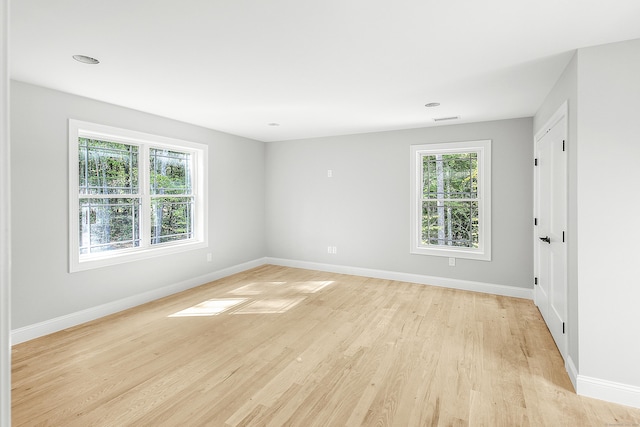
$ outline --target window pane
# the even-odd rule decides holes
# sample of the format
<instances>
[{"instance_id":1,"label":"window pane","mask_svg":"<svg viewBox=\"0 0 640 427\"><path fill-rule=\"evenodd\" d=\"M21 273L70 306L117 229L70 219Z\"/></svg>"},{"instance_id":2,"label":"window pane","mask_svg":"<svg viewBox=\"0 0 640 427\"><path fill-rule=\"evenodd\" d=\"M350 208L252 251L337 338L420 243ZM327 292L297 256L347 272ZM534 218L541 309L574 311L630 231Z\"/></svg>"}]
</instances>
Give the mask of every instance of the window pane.
<instances>
[{"instance_id":1,"label":"window pane","mask_svg":"<svg viewBox=\"0 0 640 427\"><path fill-rule=\"evenodd\" d=\"M88 198L79 200L79 246L80 254L87 254L136 247L140 245L139 234L139 222L140 202L138 198Z\"/></svg>"},{"instance_id":2,"label":"window pane","mask_svg":"<svg viewBox=\"0 0 640 427\"><path fill-rule=\"evenodd\" d=\"M138 146L85 138L78 138L79 144L79 194L138 194Z\"/></svg>"},{"instance_id":3,"label":"window pane","mask_svg":"<svg viewBox=\"0 0 640 427\"><path fill-rule=\"evenodd\" d=\"M421 244L426 245L451 246L473 248L477 248L479 235L478 218L478 201L458 202L436 201L424 201L422 204L422 235Z\"/></svg>"},{"instance_id":4,"label":"window pane","mask_svg":"<svg viewBox=\"0 0 640 427\"><path fill-rule=\"evenodd\" d=\"M477 178L478 172L476 151L467 153L443 154L424 155L422 159L423 161L423 198L434 199L438 198L451 199L472 199L477 198Z\"/></svg>"},{"instance_id":5,"label":"window pane","mask_svg":"<svg viewBox=\"0 0 640 427\"><path fill-rule=\"evenodd\" d=\"M195 197L154 197L151 202L151 221L152 225L151 236L151 244L158 244L173 241L193 238L193 212Z\"/></svg>"},{"instance_id":6,"label":"window pane","mask_svg":"<svg viewBox=\"0 0 640 427\"><path fill-rule=\"evenodd\" d=\"M187 153L157 149L150 149L150 189L152 195L163 194L192 194L191 166L191 154Z\"/></svg>"}]
</instances>

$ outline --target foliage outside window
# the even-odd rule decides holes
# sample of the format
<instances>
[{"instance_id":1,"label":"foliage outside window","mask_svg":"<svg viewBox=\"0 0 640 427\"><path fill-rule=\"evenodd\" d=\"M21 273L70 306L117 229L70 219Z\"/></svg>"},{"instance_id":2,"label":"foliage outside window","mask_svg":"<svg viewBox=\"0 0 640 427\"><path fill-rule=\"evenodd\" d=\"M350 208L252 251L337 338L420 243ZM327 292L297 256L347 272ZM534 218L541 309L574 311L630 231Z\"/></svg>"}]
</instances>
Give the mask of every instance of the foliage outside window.
<instances>
[{"instance_id":1,"label":"foliage outside window","mask_svg":"<svg viewBox=\"0 0 640 427\"><path fill-rule=\"evenodd\" d=\"M150 153L150 180L152 225L151 232L151 244L158 244L166 242L182 240L191 238L193 227L193 210L195 199L192 194L191 177L191 154L187 153L151 148Z\"/></svg>"},{"instance_id":2,"label":"foliage outside window","mask_svg":"<svg viewBox=\"0 0 640 427\"><path fill-rule=\"evenodd\" d=\"M490 206L490 177L491 141L472 141L452 143L415 145L411 147L411 174L412 178L411 199L411 252L418 254L489 260L491 259Z\"/></svg>"},{"instance_id":3,"label":"foliage outside window","mask_svg":"<svg viewBox=\"0 0 640 427\"><path fill-rule=\"evenodd\" d=\"M198 144L73 120L69 121L71 242L70 249L70 271L77 271L206 246L206 205L204 199L206 181L204 164L207 153L206 146Z\"/></svg>"}]
</instances>

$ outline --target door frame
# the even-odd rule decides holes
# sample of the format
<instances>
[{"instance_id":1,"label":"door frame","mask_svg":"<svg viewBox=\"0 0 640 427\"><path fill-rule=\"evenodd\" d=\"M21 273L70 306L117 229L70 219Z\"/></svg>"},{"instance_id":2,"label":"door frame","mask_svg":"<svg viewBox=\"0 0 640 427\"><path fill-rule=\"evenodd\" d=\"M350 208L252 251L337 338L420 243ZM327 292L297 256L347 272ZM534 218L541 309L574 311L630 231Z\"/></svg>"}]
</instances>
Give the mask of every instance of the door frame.
<instances>
[{"instance_id":1,"label":"door frame","mask_svg":"<svg viewBox=\"0 0 640 427\"><path fill-rule=\"evenodd\" d=\"M568 229L568 180L569 176L568 172L568 155L571 148L570 142L568 136L568 101L565 100L552 116L535 132L533 140L533 153L534 159L536 159L538 142L558 124L561 124L565 142L565 149L567 153L565 157L565 197L564 210L563 214L565 223ZM565 293L563 312L565 313L564 326L564 332L562 336L562 345L558 347L566 365L568 353L569 318L568 313L568 243L563 244L564 258L564 271ZM538 232L534 222L533 231L534 278L539 277L539 269L538 265L539 251ZM537 219L538 211L538 168L533 166L533 217ZM533 292L535 305L539 306L537 290L537 283L534 282L534 287ZM566 242L570 241L567 236Z\"/></svg>"}]
</instances>

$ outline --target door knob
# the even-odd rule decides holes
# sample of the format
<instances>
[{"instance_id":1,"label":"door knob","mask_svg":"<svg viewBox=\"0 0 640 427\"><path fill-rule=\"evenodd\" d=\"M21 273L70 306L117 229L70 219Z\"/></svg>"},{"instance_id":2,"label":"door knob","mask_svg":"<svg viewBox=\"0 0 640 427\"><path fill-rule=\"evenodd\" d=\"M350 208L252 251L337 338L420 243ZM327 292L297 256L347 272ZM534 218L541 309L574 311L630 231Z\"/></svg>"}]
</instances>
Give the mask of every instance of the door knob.
<instances>
[{"instance_id":1,"label":"door knob","mask_svg":"<svg viewBox=\"0 0 640 427\"><path fill-rule=\"evenodd\" d=\"M540 237L538 238L542 241L550 244L551 242L550 237L546 236L547 237Z\"/></svg>"}]
</instances>

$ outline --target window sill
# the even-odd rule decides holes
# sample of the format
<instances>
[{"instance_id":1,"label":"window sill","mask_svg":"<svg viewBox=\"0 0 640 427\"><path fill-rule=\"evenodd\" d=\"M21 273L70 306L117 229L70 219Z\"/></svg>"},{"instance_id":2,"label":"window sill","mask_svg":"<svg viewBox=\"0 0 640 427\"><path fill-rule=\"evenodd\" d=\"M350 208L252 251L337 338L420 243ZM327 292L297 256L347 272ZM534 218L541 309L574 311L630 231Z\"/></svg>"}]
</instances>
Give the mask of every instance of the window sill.
<instances>
[{"instance_id":1,"label":"window sill","mask_svg":"<svg viewBox=\"0 0 640 427\"><path fill-rule=\"evenodd\" d=\"M413 247L410 252L412 254L445 257L450 257L464 259L468 259L486 261L491 261L491 254L477 249L453 248L439 248Z\"/></svg>"},{"instance_id":2,"label":"window sill","mask_svg":"<svg viewBox=\"0 0 640 427\"><path fill-rule=\"evenodd\" d=\"M72 259L69 269L70 273L88 270L138 261L151 258L185 252L208 247L207 241L189 241L191 242L170 243L157 247L146 249L141 249L125 250L115 253L95 254L83 257L83 259Z\"/></svg>"}]
</instances>

